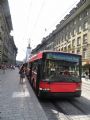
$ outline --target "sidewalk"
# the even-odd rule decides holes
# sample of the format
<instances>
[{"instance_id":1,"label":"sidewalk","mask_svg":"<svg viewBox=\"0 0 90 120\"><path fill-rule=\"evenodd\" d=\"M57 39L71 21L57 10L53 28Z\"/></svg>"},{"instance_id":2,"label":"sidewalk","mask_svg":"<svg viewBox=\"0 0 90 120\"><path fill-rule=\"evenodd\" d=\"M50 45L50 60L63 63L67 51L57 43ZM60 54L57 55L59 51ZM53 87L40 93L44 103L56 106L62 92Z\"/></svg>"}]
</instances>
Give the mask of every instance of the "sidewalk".
<instances>
[{"instance_id":1,"label":"sidewalk","mask_svg":"<svg viewBox=\"0 0 90 120\"><path fill-rule=\"evenodd\" d=\"M28 80L24 80L24 84L23 85L19 84L19 78L18 69L16 68L17 69L10 71L11 70L7 70L5 74L0 74L0 120L47 120L47 118L40 104L31 87L28 82Z\"/></svg>"},{"instance_id":2,"label":"sidewalk","mask_svg":"<svg viewBox=\"0 0 90 120\"><path fill-rule=\"evenodd\" d=\"M88 79L82 78L82 82L88 84L90 84L90 79Z\"/></svg>"}]
</instances>

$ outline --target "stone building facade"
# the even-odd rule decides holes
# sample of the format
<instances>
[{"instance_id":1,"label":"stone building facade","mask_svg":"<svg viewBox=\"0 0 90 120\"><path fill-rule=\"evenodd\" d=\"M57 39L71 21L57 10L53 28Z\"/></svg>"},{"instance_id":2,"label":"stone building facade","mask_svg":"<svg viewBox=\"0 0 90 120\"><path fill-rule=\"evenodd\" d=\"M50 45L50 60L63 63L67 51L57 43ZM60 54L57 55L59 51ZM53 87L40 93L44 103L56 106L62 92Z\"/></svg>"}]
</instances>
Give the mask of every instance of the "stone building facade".
<instances>
[{"instance_id":1,"label":"stone building facade","mask_svg":"<svg viewBox=\"0 0 90 120\"><path fill-rule=\"evenodd\" d=\"M12 27L11 17L9 7L8 1L6 0L0 0L0 65L1 63L10 64L15 64L16 60L17 49L15 45L14 40L12 36L10 36L10 33L13 28Z\"/></svg>"},{"instance_id":2,"label":"stone building facade","mask_svg":"<svg viewBox=\"0 0 90 120\"><path fill-rule=\"evenodd\" d=\"M88 70L90 75L90 0L80 0L80 1L75 8L72 9L69 14L65 16L63 20L56 26L56 28L50 35L45 38L44 38L43 42L32 51L32 53L35 53L41 50L50 49L48 50L60 51L73 53L82 55L82 61L83 69Z\"/></svg>"}]
</instances>

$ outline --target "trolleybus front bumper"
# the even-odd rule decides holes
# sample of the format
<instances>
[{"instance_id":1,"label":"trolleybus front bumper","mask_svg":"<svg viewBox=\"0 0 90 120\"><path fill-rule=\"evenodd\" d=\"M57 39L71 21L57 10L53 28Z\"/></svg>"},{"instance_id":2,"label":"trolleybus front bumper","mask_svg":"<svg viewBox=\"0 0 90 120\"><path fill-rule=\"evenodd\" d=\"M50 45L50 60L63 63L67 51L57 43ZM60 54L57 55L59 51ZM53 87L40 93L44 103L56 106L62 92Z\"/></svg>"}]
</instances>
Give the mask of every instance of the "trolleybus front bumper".
<instances>
[{"instance_id":1,"label":"trolleybus front bumper","mask_svg":"<svg viewBox=\"0 0 90 120\"><path fill-rule=\"evenodd\" d=\"M41 91L40 92L40 96L46 98L54 98L52 97L57 98L61 98L66 97L64 98L73 97L80 97L81 95L81 91L73 92L58 92L60 93L55 92Z\"/></svg>"}]
</instances>

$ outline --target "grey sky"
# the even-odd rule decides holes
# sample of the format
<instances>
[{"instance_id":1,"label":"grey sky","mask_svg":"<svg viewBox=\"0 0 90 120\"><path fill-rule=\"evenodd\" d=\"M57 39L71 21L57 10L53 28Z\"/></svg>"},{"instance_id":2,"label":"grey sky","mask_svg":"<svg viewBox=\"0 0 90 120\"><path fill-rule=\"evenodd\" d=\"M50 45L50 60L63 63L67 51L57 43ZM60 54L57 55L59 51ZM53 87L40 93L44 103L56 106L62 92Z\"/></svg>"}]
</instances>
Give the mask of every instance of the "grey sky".
<instances>
[{"instance_id":1,"label":"grey sky","mask_svg":"<svg viewBox=\"0 0 90 120\"><path fill-rule=\"evenodd\" d=\"M13 26L14 30L13 32L15 43L18 48L18 51L17 60L23 60L25 58L26 48L28 44L29 38L30 40L32 49L36 47L39 43L41 43L42 38L46 36L54 30L56 25L63 19L66 14L68 14L71 9L76 6L76 4L81 0L9 0L9 2L12 18Z\"/></svg>"}]
</instances>

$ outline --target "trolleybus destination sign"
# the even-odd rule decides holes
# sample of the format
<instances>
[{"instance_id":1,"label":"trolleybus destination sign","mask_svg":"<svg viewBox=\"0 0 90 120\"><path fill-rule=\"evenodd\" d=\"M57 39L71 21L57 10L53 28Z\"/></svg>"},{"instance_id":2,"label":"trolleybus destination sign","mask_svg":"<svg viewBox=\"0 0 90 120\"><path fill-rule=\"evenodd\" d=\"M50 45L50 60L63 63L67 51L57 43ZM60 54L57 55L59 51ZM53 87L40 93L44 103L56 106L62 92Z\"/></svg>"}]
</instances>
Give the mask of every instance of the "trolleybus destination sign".
<instances>
[{"instance_id":1,"label":"trolleybus destination sign","mask_svg":"<svg viewBox=\"0 0 90 120\"><path fill-rule=\"evenodd\" d=\"M48 53L46 58L49 59L63 60L68 61L75 62L79 62L79 56L73 55L74 54L69 54L55 53Z\"/></svg>"}]
</instances>

